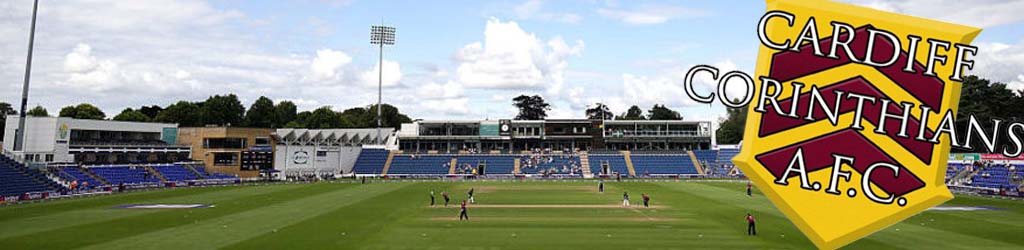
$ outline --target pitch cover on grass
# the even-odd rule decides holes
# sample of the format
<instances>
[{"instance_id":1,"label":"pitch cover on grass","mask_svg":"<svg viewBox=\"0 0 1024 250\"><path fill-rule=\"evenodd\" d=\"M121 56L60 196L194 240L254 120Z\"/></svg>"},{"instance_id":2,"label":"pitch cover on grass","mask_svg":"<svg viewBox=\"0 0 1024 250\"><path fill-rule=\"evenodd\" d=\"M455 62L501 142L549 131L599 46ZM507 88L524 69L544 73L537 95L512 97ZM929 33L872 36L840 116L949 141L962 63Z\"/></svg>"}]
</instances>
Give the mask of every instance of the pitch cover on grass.
<instances>
[{"instance_id":1,"label":"pitch cover on grass","mask_svg":"<svg viewBox=\"0 0 1024 250\"><path fill-rule=\"evenodd\" d=\"M980 29L827 1L767 0L767 9L759 24L760 45L755 76L761 76L749 109L742 150L733 160L782 212L819 248L833 250L951 199L952 195L943 182L950 146L949 136L938 132L943 116L949 112L956 113L961 85L960 69L968 67L973 48L969 45Z\"/></svg>"}]
</instances>

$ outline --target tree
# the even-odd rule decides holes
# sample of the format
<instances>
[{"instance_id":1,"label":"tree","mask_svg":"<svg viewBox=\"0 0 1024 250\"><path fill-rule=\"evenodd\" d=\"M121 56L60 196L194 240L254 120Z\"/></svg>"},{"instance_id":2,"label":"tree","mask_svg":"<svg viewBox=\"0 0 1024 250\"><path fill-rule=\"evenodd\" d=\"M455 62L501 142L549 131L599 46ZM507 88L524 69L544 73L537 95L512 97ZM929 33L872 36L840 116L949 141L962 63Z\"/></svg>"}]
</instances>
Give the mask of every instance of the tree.
<instances>
[{"instance_id":1,"label":"tree","mask_svg":"<svg viewBox=\"0 0 1024 250\"><path fill-rule=\"evenodd\" d=\"M547 116L546 112L551 110L551 106L539 95L529 96L525 95L521 95L513 99L513 106L519 109L519 114L514 118L517 120L544 120Z\"/></svg>"},{"instance_id":2,"label":"tree","mask_svg":"<svg viewBox=\"0 0 1024 250\"><path fill-rule=\"evenodd\" d=\"M683 118L679 113L666 107L667 106L655 104L652 109L648 111L649 116L648 119L651 120L682 120Z\"/></svg>"},{"instance_id":3,"label":"tree","mask_svg":"<svg viewBox=\"0 0 1024 250\"><path fill-rule=\"evenodd\" d=\"M1019 122L1024 116L1024 111L1019 108L1024 102L1024 92L1018 92L1007 88L1006 84L991 81L975 76L966 76L962 84L960 103L957 111L955 123L958 141L963 142L969 133L969 119L972 114L987 133L992 133L993 119L998 119L1003 121L995 142L997 152L990 153L999 153L1006 143L1010 143L1010 139L1007 135L1005 129L1009 122ZM987 146L975 136L971 143L972 150L968 150L961 147L953 147L954 152L968 152L987 153ZM1012 148L1012 145L1007 145Z\"/></svg>"},{"instance_id":4,"label":"tree","mask_svg":"<svg viewBox=\"0 0 1024 250\"><path fill-rule=\"evenodd\" d=\"M645 118L643 114L643 112L637 105L633 105L628 109L626 113L624 113L621 115L616 117L616 120L644 120Z\"/></svg>"},{"instance_id":5,"label":"tree","mask_svg":"<svg viewBox=\"0 0 1024 250\"><path fill-rule=\"evenodd\" d=\"M612 119L614 115L610 110L608 106L602 103L596 103L593 107L586 110L586 115L588 119L603 120L607 120Z\"/></svg>"},{"instance_id":6,"label":"tree","mask_svg":"<svg viewBox=\"0 0 1024 250\"><path fill-rule=\"evenodd\" d=\"M342 122L341 118L337 113L333 111L331 106L324 106L313 111L305 121L306 124L306 128L313 129L323 129L342 128Z\"/></svg>"},{"instance_id":7,"label":"tree","mask_svg":"<svg viewBox=\"0 0 1024 250\"><path fill-rule=\"evenodd\" d=\"M244 107L236 95L232 94L226 95L215 95L210 97L205 101L204 101L199 110L199 120L202 125L217 125L221 126L242 125L244 120L245 111Z\"/></svg>"},{"instance_id":8,"label":"tree","mask_svg":"<svg viewBox=\"0 0 1024 250\"><path fill-rule=\"evenodd\" d=\"M274 107L276 119L274 120L277 122L274 127L280 127L285 126L296 119L297 114L297 110L296 106L293 102L289 101L281 101Z\"/></svg>"},{"instance_id":9,"label":"tree","mask_svg":"<svg viewBox=\"0 0 1024 250\"><path fill-rule=\"evenodd\" d=\"M740 142L743 137L748 109L744 107L739 108L726 108L727 116L725 119L721 120L719 126L716 131L717 138L717 142L721 144L736 144Z\"/></svg>"},{"instance_id":10,"label":"tree","mask_svg":"<svg viewBox=\"0 0 1024 250\"><path fill-rule=\"evenodd\" d=\"M262 128L274 128L278 123L276 117L276 112L273 101L265 96L261 96L251 105L249 110L245 113L245 124L246 126Z\"/></svg>"},{"instance_id":11,"label":"tree","mask_svg":"<svg viewBox=\"0 0 1024 250\"><path fill-rule=\"evenodd\" d=\"M0 102L0 138L2 138L4 134L7 116L17 114L17 113L9 103L4 102Z\"/></svg>"},{"instance_id":12,"label":"tree","mask_svg":"<svg viewBox=\"0 0 1024 250\"><path fill-rule=\"evenodd\" d=\"M137 111L138 111L150 118L150 120L152 120L156 118L163 109L163 108L157 105L153 105L149 106L144 106L140 107Z\"/></svg>"},{"instance_id":13,"label":"tree","mask_svg":"<svg viewBox=\"0 0 1024 250\"><path fill-rule=\"evenodd\" d=\"M28 116L39 117L47 117L49 116L48 112L45 108L40 105L38 105L26 112L27 117Z\"/></svg>"},{"instance_id":14,"label":"tree","mask_svg":"<svg viewBox=\"0 0 1024 250\"><path fill-rule=\"evenodd\" d=\"M118 121L144 122L148 122L151 120L149 116L146 115L140 111L127 108L113 118L113 120Z\"/></svg>"},{"instance_id":15,"label":"tree","mask_svg":"<svg viewBox=\"0 0 1024 250\"><path fill-rule=\"evenodd\" d=\"M381 108L382 112L381 115L382 119L382 123L381 127L386 128L391 128L400 129L402 123L410 123L413 121L408 116L401 114L397 108L389 104L382 104ZM371 105L366 109L368 115L362 117L370 117L369 121L372 125L368 127L376 127L377 111L377 105Z\"/></svg>"},{"instance_id":16,"label":"tree","mask_svg":"<svg viewBox=\"0 0 1024 250\"><path fill-rule=\"evenodd\" d=\"M200 105L198 104L186 101L180 101L169 106L158 114L154 120L157 122L168 123L176 123L183 127L193 127L202 126L199 120L199 113Z\"/></svg>"},{"instance_id":17,"label":"tree","mask_svg":"<svg viewBox=\"0 0 1024 250\"><path fill-rule=\"evenodd\" d=\"M312 114L312 112L308 111L302 111L304 112L297 113L296 118L293 120L285 124L286 129L287 128L307 128L307 122Z\"/></svg>"},{"instance_id":18,"label":"tree","mask_svg":"<svg viewBox=\"0 0 1024 250\"><path fill-rule=\"evenodd\" d=\"M61 109L59 113L59 117L68 117L78 119L83 119L102 120L106 118L105 114L102 110L95 106L87 103L83 103L76 106L67 106Z\"/></svg>"}]
</instances>

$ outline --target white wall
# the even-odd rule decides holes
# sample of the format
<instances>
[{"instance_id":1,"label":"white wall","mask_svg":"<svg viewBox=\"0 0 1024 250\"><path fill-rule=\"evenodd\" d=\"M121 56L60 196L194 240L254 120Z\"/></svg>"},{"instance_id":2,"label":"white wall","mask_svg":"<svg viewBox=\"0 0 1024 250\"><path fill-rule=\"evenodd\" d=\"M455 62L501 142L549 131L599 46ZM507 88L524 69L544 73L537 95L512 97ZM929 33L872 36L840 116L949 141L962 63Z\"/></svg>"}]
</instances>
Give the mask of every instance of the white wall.
<instances>
[{"instance_id":1,"label":"white wall","mask_svg":"<svg viewBox=\"0 0 1024 250\"><path fill-rule=\"evenodd\" d=\"M329 146L297 145L277 144L275 151L275 161L274 166L275 170L281 171L282 175L286 175L298 173L327 173L346 174L351 173L356 159L360 151L360 147L350 146ZM326 152L325 156L317 156L317 152Z\"/></svg>"}]
</instances>

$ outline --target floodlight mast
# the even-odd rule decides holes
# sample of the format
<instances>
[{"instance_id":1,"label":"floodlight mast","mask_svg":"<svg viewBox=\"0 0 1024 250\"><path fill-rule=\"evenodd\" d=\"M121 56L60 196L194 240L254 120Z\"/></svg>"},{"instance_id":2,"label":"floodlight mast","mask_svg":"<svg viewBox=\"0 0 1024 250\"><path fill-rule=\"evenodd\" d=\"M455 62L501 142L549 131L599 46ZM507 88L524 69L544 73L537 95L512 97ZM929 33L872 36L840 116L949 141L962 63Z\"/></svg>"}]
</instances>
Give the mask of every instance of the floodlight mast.
<instances>
[{"instance_id":1,"label":"floodlight mast","mask_svg":"<svg viewBox=\"0 0 1024 250\"><path fill-rule=\"evenodd\" d=\"M378 144L384 144L381 140L382 116L382 94L383 60L383 49L384 45L394 45L395 37L395 28L393 27L381 25L373 25L371 28L371 44L379 45L379 61L378 66L379 70L377 114L377 135L374 141Z\"/></svg>"},{"instance_id":2,"label":"floodlight mast","mask_svg":"<svg viewBox=\"0 0 1024 250\"><path fill-rule=\"evenodd\" d=\"M22 94L18 125L15 136L14 146L13 148L15 152L22 151L24 150L25 125L27 104L29 86L33 53L34 38L36 23L37 11L39 0L34 0L33 9L31 22L30 33L26 63ZM5 114L0 114L1 115L7 115Z\"/></svg>"}]
</instances>

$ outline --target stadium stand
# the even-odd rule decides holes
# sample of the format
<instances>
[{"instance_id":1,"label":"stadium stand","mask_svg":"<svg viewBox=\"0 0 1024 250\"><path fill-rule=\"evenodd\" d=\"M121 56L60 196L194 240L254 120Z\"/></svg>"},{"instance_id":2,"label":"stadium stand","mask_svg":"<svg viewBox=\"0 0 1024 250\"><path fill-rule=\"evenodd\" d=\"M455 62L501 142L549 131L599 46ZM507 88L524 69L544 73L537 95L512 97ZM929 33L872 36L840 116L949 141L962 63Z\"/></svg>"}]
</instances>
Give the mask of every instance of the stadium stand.
<instances>
[{"instance_id":1,"label":"stadium stand","mask_svg":"<svg viewBox=\"0 0 1024 250\"><path fill-rule=\"evenodd\" d=\"M103 183L103 182L92 177L88 174L83 171L86 171L76 166L67 166L59 168L59 171L64 179L68 181L78 181L79 183L86 182L95 184L99 184Z\"/></svg>"},{"instance_id":2,"label":"stadium stand","mask_svg":"<svg viewBox=\"0 0 1024 250\"><path fill-rule=\"evenodd\" d=\"M101 167L92 167L88 169L98 176L108 181L109 184L114 185L118 185L122 183L127 184L136 184L161 182L158 177L148 174L144 167L128 166L105 166Z\"/></svg>"},{"instance_id":3,"label":"stadium stand","mask_svg":"<svg viewBox=\"0 0 1024 250\"><path fill-rule=\"evenodd\" d=\"M51 181L38 171L27 168L22 164L4 156L0 156L0 196L11 196L29 193L55 191L59 191L61 187Z\"/></svg>"},{"instance_id":4,"label":"stadium stand","mask_svg":"<svg viewBox=\"0 0 1024 250\"><path fill-rule=\"evenodd\" d=\"M168 181L182 181L195 180L200 178L188 169L181 165L158 165L152 167L156 170Z\"/></svg>"},{"instance_id":5,"label":"stadium stand","mask_svg":"<svg viewBox=\"0 0 1024 250\"><path fill-rule=\"evenodd\" d=\"M486 166L485 170L485 174L512 174L514 170L514 164L515 156L511 155L460 155L456 157L458 165L464 166L468 165L474 168L483 164ZM456 171L461 170L457 166Z\"/></svg>"},{"instance_id":6,"label":"stadium stand","mask_svg":"<svg viewBox=\"0 0 1024 250\"><path fill-rule=\"evenodd\" d=\"M578 156L570 154L553 154L549 155L531 155L521 157L521 165L520 172L523 174L538 174L542 172L546 172L558 174L567 174L574 173L579 174L579 171L575 171L580 165Z\"/></svg>"},{"instance_id":7,"label":"stadium stand","mask_svg":"<svg viewBox=\"0 0 1024 250\"><path fill-rule=\"evenodd\" d=\"M205 179L234 179L239 178L236 176L219 173L212 173L212 174L206 171L206 169L202 166L194 166L193 169L199 174L200 178Z\"/></svg>"},{"instance_id":8,"label":"stadium stand","mask_svg":"<svg viewBox=\"0 0 1024 250\"><path fill-rule=\"evenodd\" d=\"M689 156L685 154L656 154L652 155L638 154L632 154L631 157L635 170L638 175L664 175L668 174L672 175L681 174L687 174L694 175L698 173L697 170Z\"/></svg>"},{"instance_id":9,"label":"stadium stand","mask_svg":"<svg viewBox=\"0 0 1024 250\"><path fill-rule=\"evenodd\" d=\"M408 155L395 155L387 174L392 175L414 174L433 175L444 175L448 173L451 156L433 155L424 155L420 156ZM361 154L357 161L357 167L360 160L364 159ZM380 161L380 166L383 166L384 161ZM386 157L388 153L383 153L384 157ZM365 172L356 172L360 174Z\"/></svg>"},{"instance_id":10,"label":"stadium stand","mask_svg":"<svg viewBox=\"0 0 1024 250\"><path fill-rule=\"evenodd\" d=\"M966 166L966 164L960 163L949 163L946 171L945 178L948 181L952 178L959 174Z\"/></svg>"},{"instance_id":11,"label":"stadium stand","mask_svg":"<svg viewBox=\"0 0 1024 250\"><path fill-rule=\"evenodd\" d=\"M615 173L619 173L624 175L628 175L629 171L626 164L625 159L622 154L591 154L588 159L590 163L592 173L599 174L601 173L601 166L606 163L608 164L610 172L609 174Z\"/></svg>"},{"instance_id":12,"label":"stadium stand","mask_svg":"<svg viewBox=\"0 0 1024 250\"><path fill-rule=\"evenodd\" d=\"M363 149L357 158L352 171L358 174L381 174L389 153L386 149Z\"/></svg>"},{"instance_id":13,"label":"stadium stand","mask_svg":"<svg viewBox=\"0 0 1024 250\"><path fill-rule=\"evenodd\" d=\"M971 185L976 187L997 188L1015 189L1019 187L1012 179L1012 175L1016 171L1010 171L1011 166L1015 169L1018 167L1010 165L1010 166L991 165L986 167L977 173L972 178Z\"/></svg>"},{"instance_id":14,"label":"stadium stand","mask_svg":"<svg viewBox=\"0 0 1024 250\"><path fill-rule=\"evenodd\" d=\"M718 158L718 150L692 150L698 162L703 165L698 167L703 167L707 170L710 170L705 174L716 174L725 175L724 171L720 170L723 168L717 167L716 163Z\"/></svg>"},{"instance_id":15,"label":"stadium stand","mask_svg":"<svg viewBox=\"0 0 1024 250\"><path fill-rule=\"evenodd\" d=\"M740 151L739 149L719 149L716 161L715 161L717 165L736 165L732 162L732 158L736 156Z\"/></svg>"}]
</instances>

